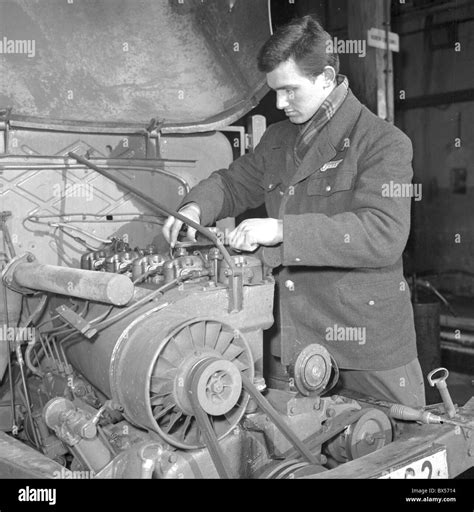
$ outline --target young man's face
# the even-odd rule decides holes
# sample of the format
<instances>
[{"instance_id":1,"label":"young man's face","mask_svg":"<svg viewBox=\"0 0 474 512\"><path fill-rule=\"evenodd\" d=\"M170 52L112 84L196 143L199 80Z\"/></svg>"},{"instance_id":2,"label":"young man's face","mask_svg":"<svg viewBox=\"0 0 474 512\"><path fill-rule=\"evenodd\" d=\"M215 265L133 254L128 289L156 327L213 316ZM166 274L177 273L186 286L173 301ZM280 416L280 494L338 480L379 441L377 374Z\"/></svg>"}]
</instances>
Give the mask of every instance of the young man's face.
<instances>
[{"instance_id":1,"label":"young man's face","mask_svg":"<svg viewBox=\"0 0 474 512\"><path fill-rule=\"evenodd\" d=\"M335 86L328 87L328 81L323 73L314 78L310 78L302 74L297 64L291 59L281 63L272 71L267 74L267 82L270 88L276 91L277 97L277 108L284 111L290 121L295 124L302 124L309 120L316 112Z\"/></svg>"}]
</instances>

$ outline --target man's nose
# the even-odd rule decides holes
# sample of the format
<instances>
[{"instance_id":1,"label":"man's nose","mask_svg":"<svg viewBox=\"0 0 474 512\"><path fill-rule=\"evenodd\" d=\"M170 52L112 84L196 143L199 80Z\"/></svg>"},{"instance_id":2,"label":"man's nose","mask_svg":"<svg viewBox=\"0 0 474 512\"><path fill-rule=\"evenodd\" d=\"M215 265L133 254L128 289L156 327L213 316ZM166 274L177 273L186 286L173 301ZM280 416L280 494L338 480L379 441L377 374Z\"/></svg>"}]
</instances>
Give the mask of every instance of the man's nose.
<instances>
[{"instance_id":1,"label":"man's nose","mask_svg":"<svg viewBox=\"0 0 474 512\"><path fill-rule=\"evenodd\" d=\"M277 91L277 98L276 105L277 109L282 110L286 108L289 104L287 95L285 91Z\"/></svg>"}]
</instances>

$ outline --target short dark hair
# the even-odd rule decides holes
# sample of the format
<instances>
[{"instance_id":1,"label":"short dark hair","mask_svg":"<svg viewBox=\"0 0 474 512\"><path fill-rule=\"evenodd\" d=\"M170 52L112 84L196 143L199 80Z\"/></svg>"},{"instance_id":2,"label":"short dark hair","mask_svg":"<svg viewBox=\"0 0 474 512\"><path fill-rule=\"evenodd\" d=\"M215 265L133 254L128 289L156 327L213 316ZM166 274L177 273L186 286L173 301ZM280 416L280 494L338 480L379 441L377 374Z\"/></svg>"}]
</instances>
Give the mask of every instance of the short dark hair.
<instances>
[{"instance_id":1,"label":"short dark hair","mask_svg":"<svg viewBox=\"0 0 474 512\"><path fill-rule=\"evenodd\" d=\"M337 53L328 50L331 37L314 16L307 15L303 17L294 19L279 28L262 47L258 55L258 67L260 71L267 73L271 72L280 64L292 58L305 76L316 76L322 73L326 66L332 66L339 74L339 57Z\"/></svg>"}]
</instances>

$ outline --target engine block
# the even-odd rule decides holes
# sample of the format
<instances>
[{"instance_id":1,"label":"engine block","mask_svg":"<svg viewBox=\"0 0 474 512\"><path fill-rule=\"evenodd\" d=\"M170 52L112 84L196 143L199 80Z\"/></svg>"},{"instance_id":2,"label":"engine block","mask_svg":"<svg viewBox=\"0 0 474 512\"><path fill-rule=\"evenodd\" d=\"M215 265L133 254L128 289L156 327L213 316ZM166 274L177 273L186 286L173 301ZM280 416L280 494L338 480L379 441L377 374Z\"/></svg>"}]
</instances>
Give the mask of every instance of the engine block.
<instances>
[{"instance_id":1,"label":"engine block","mask_svg":"<svg viewBox=\"0 0 474 512\"><path fill-rule=\"evenodd\" d=\"M290 369L294 377L293 392L265 388L263 331L273 326L274 279L267 259L260 254L229 254L209 244L181 244L170 254L159 253L153 245L132 249L127 243L116 239L111 247L85 253L81 259L81 269L67 269L39 264L31 253L15 259L4 269L3 278L12 290L26 294L29 287L50 292L50 317L36 327L36 337L28 345L24 357L29 370L27 407L18 411L23 428L19 437L31 443L66 470L101 478L147 477L166 478L203 478L222 477L249 478L281 478L320 473L382 447L392 441L392 426L387 416L379 410L363 408L357 401L339 396L320 396L330 388L334 370L330 356L321 345L306 346Z\"/></svg>"}]
</instances>

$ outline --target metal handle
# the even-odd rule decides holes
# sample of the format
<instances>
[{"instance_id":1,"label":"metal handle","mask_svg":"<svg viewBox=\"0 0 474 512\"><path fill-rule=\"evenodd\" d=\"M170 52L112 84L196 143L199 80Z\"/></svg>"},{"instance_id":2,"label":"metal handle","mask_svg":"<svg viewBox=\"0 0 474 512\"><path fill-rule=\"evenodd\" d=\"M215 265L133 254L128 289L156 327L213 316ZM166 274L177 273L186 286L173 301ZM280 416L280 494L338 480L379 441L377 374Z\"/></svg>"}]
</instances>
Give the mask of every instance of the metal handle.
<instances>
[{"instance_id":1,"label":"metal handle","mask_svg":"<svg viewBox=\"0 0 474 512\"><path fill-rule=\"evenodd\" d=\"M428 381L432 387L436 386L440 394L447 414L449 418L455 417L456 413L456 408L453 402L451 397L447 386L446 381L449 375L449 371L445 368L438 368L429 373L427 377ZM432 377L439 372L443 372L440 377L434 378Z\"/></svg>"}]
</instances>

